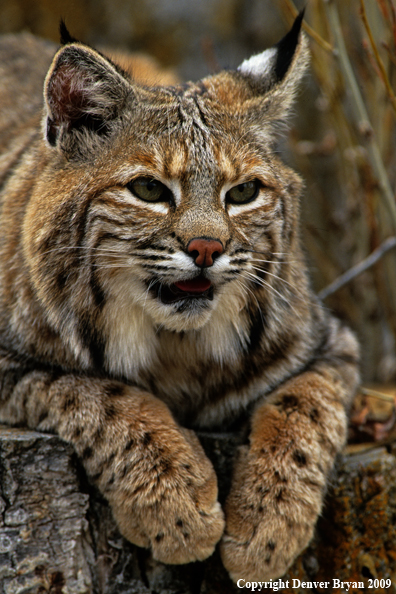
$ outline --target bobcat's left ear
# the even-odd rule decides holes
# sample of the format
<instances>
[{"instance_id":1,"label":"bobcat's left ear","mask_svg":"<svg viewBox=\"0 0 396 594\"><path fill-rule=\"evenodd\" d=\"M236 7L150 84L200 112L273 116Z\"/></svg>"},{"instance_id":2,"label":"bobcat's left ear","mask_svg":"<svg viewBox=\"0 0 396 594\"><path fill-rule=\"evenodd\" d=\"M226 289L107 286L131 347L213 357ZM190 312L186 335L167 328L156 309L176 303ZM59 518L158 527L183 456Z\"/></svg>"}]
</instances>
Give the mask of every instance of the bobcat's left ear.
<instances>
[{"instance_id":1,"label":"bobcat's left ear","mask_svg":"<svg viewBox=\"0 0 396 594\"><path fill-rule=\"evenodd\" d=\"M132 90L131 84L112 62L91 48L80 43L71 42L62 47L55 56L45 81L44 96L46 109L45 132L46 139L51 146L55 146L70 157L74 152L82 156L90 152L100 140L110 133L115 121L121 113Z\"/></svg>"},{"instance_id":2,"label":"bobcat's left ear","mask_svg":"<svg viewBox=\"0 0 396 594\"><path fill-rule=\"evenodd\" d=\"M290 111L298 85L306 70L309 60L309 52L307 38L301 32L301 28L304 12L303 10L296 19L290 31L274 46L244 61L237 70L237 74L244 89L243 95L249 105L245 105L249 111L254 110L260 115L265 115L267 120L283 121Z\"/></svg>"}]
</instances>

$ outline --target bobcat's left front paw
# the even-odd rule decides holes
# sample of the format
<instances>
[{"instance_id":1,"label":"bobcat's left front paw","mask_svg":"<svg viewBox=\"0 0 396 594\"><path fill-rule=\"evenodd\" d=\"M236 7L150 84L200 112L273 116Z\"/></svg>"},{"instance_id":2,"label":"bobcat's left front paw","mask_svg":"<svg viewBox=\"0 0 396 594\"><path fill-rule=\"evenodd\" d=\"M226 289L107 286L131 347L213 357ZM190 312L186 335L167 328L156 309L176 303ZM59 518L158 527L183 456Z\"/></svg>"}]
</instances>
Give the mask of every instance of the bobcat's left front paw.
<instances>
[{"instance_id":1,"label":"bobcat's left front paw","mask_svg":"<svg viewBox=\"0 0 396 594\"><path fill-rule=\"evenodd\" d=\"M281 577L299 554L310 542L321 506L321 497L318 493L318 486L309 485L308 476L298 477L292 467L275 467L273 461L264 456L257 456L245 447L241 452L236 466L233 485L225 506L226 528L220 547L223 564L234 581L243 578L250 580L265 581Z\"/></svg>"}]
</instances>

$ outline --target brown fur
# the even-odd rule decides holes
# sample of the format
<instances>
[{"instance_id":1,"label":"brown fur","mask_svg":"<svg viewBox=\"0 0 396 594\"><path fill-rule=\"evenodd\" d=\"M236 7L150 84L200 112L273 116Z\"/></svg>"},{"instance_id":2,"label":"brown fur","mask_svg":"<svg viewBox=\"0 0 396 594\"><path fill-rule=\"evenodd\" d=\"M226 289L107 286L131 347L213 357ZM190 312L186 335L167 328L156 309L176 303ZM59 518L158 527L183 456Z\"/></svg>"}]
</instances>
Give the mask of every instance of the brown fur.
<instances>
[{"instance_id":1,"label":"brown fur","mask_svg":"<svg viewBox=\"0 0 396 594\"><path fill-rule=\"evenodd\" d=\"M299 239L300 178L277 158L273 148L279 126L284 124L308 59L307 43L297 24L281 44L243 63L236 72L224 72L187 85L154 88L130 79L123 69L92 49L73 41L55 53L51 45L28 36L8 36L1 41L0 134L1 159L0 286L0 418L3 422L55 432L75 446L88 474L109 501L122 534L137 545L151 547L155 558L168 563L183 563L208 557L220 539L223 562L233 578L265 579L279 577L311 539L334 458L345 444L347 413L358 379L358 348L352 333L328 314L311 291ZM242 447L236 462L232 487L223 512L217 500L216 476L192 429L199 427L224 429L249 411L251 428L249 445ZM133 183L142 176L164 183L160 202L149 202L136 195ZM190 245L207 245L222 247L205 268L198 268ZM205 293L173 297L176 284L198 279L212 285ZM232 203L231 191L255 180L258 195L245 205Z\"/></svg>"}]
</instances>

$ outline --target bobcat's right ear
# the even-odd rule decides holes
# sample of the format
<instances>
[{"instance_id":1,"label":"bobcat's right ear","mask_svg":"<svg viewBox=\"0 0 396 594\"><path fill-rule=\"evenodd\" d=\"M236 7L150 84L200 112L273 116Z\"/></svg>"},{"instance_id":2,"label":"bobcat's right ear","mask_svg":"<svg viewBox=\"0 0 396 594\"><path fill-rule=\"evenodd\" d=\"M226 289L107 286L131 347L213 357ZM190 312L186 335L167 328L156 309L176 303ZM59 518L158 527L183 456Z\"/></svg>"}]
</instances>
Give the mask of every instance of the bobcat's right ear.
<instances>
[{"instance_id":1,"label":"bobcat's right ear","mask_svg":"<svg viewBox=\"0 0 396 594\"><path fill-rule=\"evenodd\" d=\"M277 44L261 53L244 61L235 72L227 72L215 75L208 79L208 85L211 84L221 101L222 105L226 104L228 109L237 113L239 117L244 117L247 125L253 127L257 133L262 135L265 142L271 143L277 135L279 126L282 130L291 110L299 84L306 70L309 60L309 51L307 39L301 31L304 12L302 11L296 19L290 31Z\"/></svg>"},{"instance_id":2,"label":"bobcat's right ear","mask_svg":"<svg viewBox=\"0 0 396 594\"><path fill-rule=\"evenodd\" d=\"M115 65L93 49L79 43L70 43L59 50L55 56L45 81L44 94L46 109L45 134L46 139L51 146L56 146L70 156L77 151L81 155L111 132L111 126L120 114L132 89L131 85Z\"/></svg>"}]
</instances>

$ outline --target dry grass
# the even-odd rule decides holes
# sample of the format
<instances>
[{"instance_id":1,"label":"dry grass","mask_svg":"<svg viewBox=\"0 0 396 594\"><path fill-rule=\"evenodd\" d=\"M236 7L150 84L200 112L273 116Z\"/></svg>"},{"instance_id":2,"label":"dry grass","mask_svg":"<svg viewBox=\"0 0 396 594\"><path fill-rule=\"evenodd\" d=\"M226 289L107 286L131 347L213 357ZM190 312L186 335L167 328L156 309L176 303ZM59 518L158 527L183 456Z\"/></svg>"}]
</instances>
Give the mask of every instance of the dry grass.
<instances>
[{"instance_id":1,"label":"dry grass","mask_svg":"<svg viewBox=\"0 0 396 594\"><path fill-rule=\"evenodd\" d=\"M326 303L358 331L362 344L364 377L369 380L396 381L396 241L388 239L396 235L396 97L394 92L396 77L396 0L310 0L306 14L306 30L311 39L312 69L316 83L301 105L299 122L292 138L292 149L297 166L307 181L307 194L303 210L303 231L313 266L315 283ZM297 12L292 0L278 0L289 24ZM340 283L327 287L341 276Z\"/></svg>"}]
</instances>

